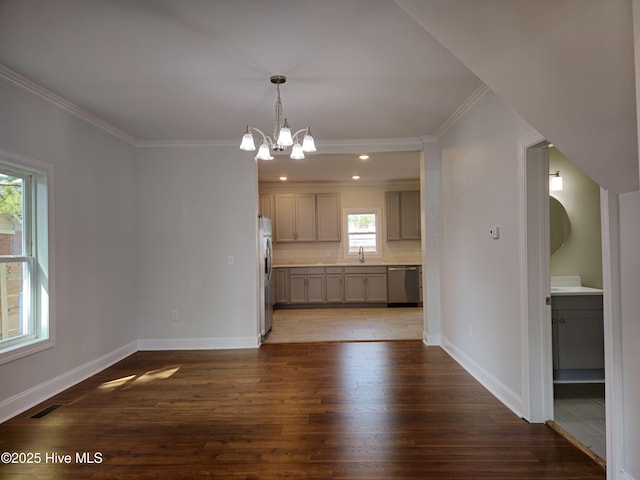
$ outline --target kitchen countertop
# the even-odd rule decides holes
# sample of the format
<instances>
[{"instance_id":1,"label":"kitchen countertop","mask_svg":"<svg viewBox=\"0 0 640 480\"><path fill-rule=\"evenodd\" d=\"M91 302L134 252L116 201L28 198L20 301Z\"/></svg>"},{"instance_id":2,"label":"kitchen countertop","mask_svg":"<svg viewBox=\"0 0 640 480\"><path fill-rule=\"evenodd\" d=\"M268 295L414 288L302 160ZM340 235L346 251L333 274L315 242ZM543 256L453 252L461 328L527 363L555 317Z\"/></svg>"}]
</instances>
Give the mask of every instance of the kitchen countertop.
<instances>
[{"instance_id":1,"label":"kitchen countertop","mask_svg":"<svg viewBox=\"0 0 640 480\"><path fill-rule=\"evenodd\" d=\"M363 262L365 263L355 262L332 263L326 262L316 262L314 263L308 263L274 264L273 267L276 268L317 267L360 267L373 266L371 267L380 266L396 266L400 265L405 266L420 266L423 264L416 262Z\"/></svg>"}]
</instances>

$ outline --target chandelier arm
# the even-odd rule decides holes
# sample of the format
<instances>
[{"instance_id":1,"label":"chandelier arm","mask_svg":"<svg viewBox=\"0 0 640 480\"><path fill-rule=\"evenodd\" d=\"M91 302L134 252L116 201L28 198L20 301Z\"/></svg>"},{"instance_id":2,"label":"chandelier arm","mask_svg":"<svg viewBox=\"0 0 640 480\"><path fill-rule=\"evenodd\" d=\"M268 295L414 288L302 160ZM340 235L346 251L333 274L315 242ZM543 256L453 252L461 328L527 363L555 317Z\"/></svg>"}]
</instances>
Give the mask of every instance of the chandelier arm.
<instances>
[{"instance_id":1,"label":"chandelier arm","mask_svg":"<svg viewBox=\"0 0 640 480\"><path fill-rule=\"evenodd\" d=\"M294 139L294 143L296 140L298 135L302 133L306 133L308 131L308 127L306 128L304 128L297 131L292 135L292 138Z\"/></svg>"},{"instance_id":2,"label":"chandelier arm","mask_svg":"<svg viewBox=\"0 0 640 480\"><path fill-rule=\"evenodd\" d=\"M270 146L274 143L273 142L271 138L263 133L261 130L255 127L250 126L249 128L257 132L262 136L263 142Z\"/></svg>"}]
</instances>

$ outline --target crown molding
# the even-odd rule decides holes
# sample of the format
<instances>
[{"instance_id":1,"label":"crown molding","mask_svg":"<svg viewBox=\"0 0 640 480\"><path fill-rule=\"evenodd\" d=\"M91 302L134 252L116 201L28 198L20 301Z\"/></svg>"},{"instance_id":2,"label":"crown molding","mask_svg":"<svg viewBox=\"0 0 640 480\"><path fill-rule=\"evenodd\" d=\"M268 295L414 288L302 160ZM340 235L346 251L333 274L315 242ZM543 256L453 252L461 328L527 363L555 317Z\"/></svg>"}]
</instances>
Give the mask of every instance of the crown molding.
<instances>
[{"instance_id":1,"label":"crown molding","mask_svg":"<svg viewBox=\"0 0 640 480\"><path fill-rule=\"evenodd\" d=\"M37 97L99 128L127 143L132 145L136 145L136 139L132 136L109 123L90 113L64 98L52 92L5 66L0 63L0 79L20 88Z\"/></svg>"},{"instance_id":2,"label":"crown molding","mask_svg":"<svg viewBox=\"0 0 640 480\"><path fill-rule=\"evenodd\" d=\"M204 139L182 140L175 139L177 140L136 140L134 144L137 147L161 148L162 147L208 147L212 146L225 147L239 147L239 140L224 140Z\"/></svg>"},{"instance_id":3,"label":"crown molding","mask_svg":"<svg viewBox=\"0 0 640 480\"><path fill-rule=\"evenodd\" d=\"M192 140L145 140L139 139L129 134L62 97L37 84L29 79L5 66L0 63L0 79L20 88L33 95L77 117L135 147L187 147L234 146L238 145L237 140L196 139ZM435 136L429 135L406 138L329 140L315 142L323 154L359 153L363 152L372 153L402 151L423 151L425 144L435 142L469 110L489 89L485 85L481 85L454 113L440 128Z\"/></svg>"},{"instance_id":4,"label":"crown molding","mask_svg":"<svg viewBox=\"0 0 640 480\"><path fill-rule=\"evenodd\" d=\"M319 154L369 153L393 152L406 151L421 151L426 143L436 141L436 138L431 136L420 136L422 137L410 138L369 139L330 140L316 141ZM202 139L200 140L137 140L134 146L141 147L196 147L219 146L230 146L237 147L239 144L239 140L224 140Z\"/></svg>"},{"instance_id":5,"label":"crown molding","mask_svg":"<svg viewBox=\"0 0 640 480\"><path fill-rule=\"evenodd\" d=\"M464 118L469 111L490 89L484 84L482 84L477 88L471 94L438 129L436 133L436 138L441 138L458 122L463 118Z\"/></svg>"},{"instance_id":6,"label":"crown molding","mask_svg":"<svg viewBox=\"0 0 640 480\"><path fill-rule=\"evenodd\" d=\"M374 153L404 151L421 151L423 148L423 142L420 138L416 137L413 138L366 139L332 140L316 141L319 150L323 150L319 153L337 154L346 153Z\"/></svg>"}]
</instances>

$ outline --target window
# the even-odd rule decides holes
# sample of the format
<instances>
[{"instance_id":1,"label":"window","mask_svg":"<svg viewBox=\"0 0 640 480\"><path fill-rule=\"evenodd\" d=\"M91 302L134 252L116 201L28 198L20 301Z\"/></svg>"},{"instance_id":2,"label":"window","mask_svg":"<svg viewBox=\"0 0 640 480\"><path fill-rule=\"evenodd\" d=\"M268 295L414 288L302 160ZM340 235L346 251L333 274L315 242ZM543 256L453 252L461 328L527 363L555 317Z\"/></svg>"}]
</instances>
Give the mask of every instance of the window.
<instances>
[{"instance_id":1,"label":"window","mask_svg":"<svg viewBox=\"0 0 640 480\"><path fill-rule=\"evenodd\" d=\"M345 209L347 238L346 247L346 255L358 255L361 247L365 254L376 255L380 255L380 240L379 235L380 227L379 223L380 215L379 209Z\"/></svg>"},{"instance_id":2,"label":"window","mask_svg":"<svg viewBox=\"0 0 640 480\"><path fill-rule=\"evenodd\" d=\"M49 346L48 277L48 269L47 174L5 163L0 161L0 364Z\"/></svg>"}]
</instances>

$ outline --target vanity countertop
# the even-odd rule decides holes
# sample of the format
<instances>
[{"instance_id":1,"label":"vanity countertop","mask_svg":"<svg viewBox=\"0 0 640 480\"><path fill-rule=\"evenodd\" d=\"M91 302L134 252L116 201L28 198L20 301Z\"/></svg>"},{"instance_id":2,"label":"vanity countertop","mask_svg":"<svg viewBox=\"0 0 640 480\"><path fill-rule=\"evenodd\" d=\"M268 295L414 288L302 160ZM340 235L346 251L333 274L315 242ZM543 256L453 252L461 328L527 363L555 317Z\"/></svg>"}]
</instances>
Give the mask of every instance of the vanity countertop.
<instances>
[{"instance_id":1,"label":"vanity countertop","mask_svg":"<svg viewBox=\"0 0 640 480\"><path fill-rule=\"evenodd\" d=\"M582 286L582 281L581 276L551 276L551 295L554 296L590 295L603 295L603 290L596 288Z\"/></svg>"},{"instance_id":2,"label":"vanity countertop","mask_svg":"<svg viewBox=\"0 0 640 480\"><path fill-rule=\"evenodd\" d=\"M579 286L551 286L551 296L562 296L585 295L603 295L603 290L589 287Z\"/></svg>"}]
</instances>

